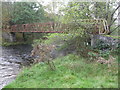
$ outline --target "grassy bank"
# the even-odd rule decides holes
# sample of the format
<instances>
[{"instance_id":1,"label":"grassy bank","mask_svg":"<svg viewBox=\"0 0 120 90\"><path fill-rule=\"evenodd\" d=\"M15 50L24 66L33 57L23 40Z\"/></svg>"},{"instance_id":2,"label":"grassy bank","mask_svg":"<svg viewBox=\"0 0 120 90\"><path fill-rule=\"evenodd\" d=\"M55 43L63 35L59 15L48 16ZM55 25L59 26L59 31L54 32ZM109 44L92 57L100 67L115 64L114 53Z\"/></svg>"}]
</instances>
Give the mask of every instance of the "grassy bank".
<instances>
[{"instance_id":1,"label":"grassy bank","mask_svg":"<svg viewBox=\"0 0 120 90\"><path fill-rule=\"evenodd\" d=\"M3 46L9 46L18 45L27 44L31 44L33 42L25 41L27 42L21 41L23 42L4 42L1 44L0 45Z\"/></svg>"},{"instance_id":2,"label":"grassy bank","mask_svg":"<svg viewBox=\"0 0 120 90\"><path fill-rule=\"evenodd\" d=\"M96 62L90 62L78 56L72 55L67 55L69 56L62 57L55 60L54 61L56 68L56 70L54 71L50 70L49 66L44 63L40 63L32 66L33 67L27 68L25 68L20 74L15 81L14 81L10 84L5 87L6 88L117 88L118 86L118 69L117 65L112 65L109 69L107 65L98 63ZM114 62L117 63L117 60Z\"/></svg>"}]
</instances>

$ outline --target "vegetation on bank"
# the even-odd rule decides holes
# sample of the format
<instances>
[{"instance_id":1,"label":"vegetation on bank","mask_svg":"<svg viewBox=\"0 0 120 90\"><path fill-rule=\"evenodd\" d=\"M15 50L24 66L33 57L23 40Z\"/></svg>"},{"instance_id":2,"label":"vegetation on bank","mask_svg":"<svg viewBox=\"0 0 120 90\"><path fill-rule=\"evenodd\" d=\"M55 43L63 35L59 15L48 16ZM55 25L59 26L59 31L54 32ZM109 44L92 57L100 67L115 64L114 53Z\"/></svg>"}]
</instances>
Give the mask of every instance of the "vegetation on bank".
<instances>
[{"instance_id":1,"label":"vegetation on bank","mask_svg":"<svg viewBox=\"0 0 120 90\"><path fill-rule=\"evenodd\" d=\"M79 51L78 54L73 54L73 53L61 56L54 59L53 60L55 66L55 70L51 70L50 66L46 63L47 59L45 58L44 62L37 62L37 64L33 64L31 67L27 67L23 68L23 71L18 75L17 79L5 87L6 88L117 88L118 86L118 58L116 54L114 56L111 51L104 53L96 53L89 50L88 54L82 51ZM44 44L49 46L50 45L55 45L61 47L57 49L58 51L63 50L66 52L71 51L71 44L73 49L79 49L77 48L73 48L77 46L80 48L80 50L88 50L88 48L81 48L81 46L79 47L79 43L83 43L84 42L75 43L76 39L77 33L76 35L68 34L50 34L46 36L43 38L47 38L46 40L38 39L39 40L34 40L34 42L33 46ZM116 59L111 60L112 58L108 56L112 55ZM69 43L68 45L68 42L73 42L73 43ZM99 52L102 50L98 50ZM41 49L44 50L44 48ZM49 55L48 52L47 55ZM86 56L89 55L89 57ZM46 47L45 50L47 47L46 45ZM84 55L81 54L83 53ZM66 49L67 47L67 51Z\"/></svg>"},{"instance_id":2,"label":"vegetation on bank","mask_svg":"<svg viewBox=\"0 0 120 90\"><path fill-rule=\"evenodd\" d=\"M115 39L120 39L120 36L116 35L105 35L103 36L111 37Z\"/></svg>"},{"instance_id":3,"label":"vegetation on bank","mask_svg":"<svg viewBox=\"0 0 120 90\"><path fill-rule=\"evenodd\" d=\"M31 44L33 42L25 42L21 41L23 42L4 42L0 45L3 46L9 46L20 45L27 44Z\"/></svg>"},{"instance_id":4,"label":"vegetation on bank","mask_svg":"<svg viewBox=\"0 0 120 90\"><path fill-rule=\"evenodd\" d=\"M26 36L23 38L23 36L22 33L16 33L16 40L14 42L10 42L10 40L6 40L4 38L2 38L2 36L1 36L1 39L0 40L2 40L0 41L0 46L12 46L12 45L32 44L34 39L41 38L41 40L44 39L44 35L48 35L44 33L42 35L41 33L33 33L31 34L31 33L26 33ZM1 34L2 35L2 33ZM25 40L24 39L25 39ZM39 39L38 40L39 40Z\"/></svg>"},{"instance_id":5,"label":"vegetation on bank","mask_svg":"<svg viewBox=\"0 0 120 90\"><path fill-rule=\"evenodd\" d=\"M55 66L56 66L56 70L54 71L50 70L50 69L47 64L43 63L43 62L36 64L31 67L25 68L20 74L15 81L14 81L10 84L5 87L6 88L117 88L118 86L118 69L117 65L113 65L118 62L117 61L117 60L108 68L107 64L101 64L97 62L89 62L89 60L85 60L85 59L80 57L76 55L71 54L64 57L58 58L54 60Z\"/></svg>"}]
</instances>

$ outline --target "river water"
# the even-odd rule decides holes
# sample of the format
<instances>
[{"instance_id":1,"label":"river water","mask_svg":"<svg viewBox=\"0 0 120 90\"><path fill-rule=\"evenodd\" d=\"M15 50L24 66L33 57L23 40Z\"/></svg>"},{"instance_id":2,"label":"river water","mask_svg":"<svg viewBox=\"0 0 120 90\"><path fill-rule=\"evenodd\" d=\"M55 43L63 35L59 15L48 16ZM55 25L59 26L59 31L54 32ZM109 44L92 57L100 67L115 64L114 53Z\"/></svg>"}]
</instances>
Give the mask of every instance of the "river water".
<instances>
[{"instance_id":1,"label":"river water","mask_svg":"<svg viewBox=\"0 0 120 90\"><path fill-rule=\"evenodd\" d=\"M32 49L32 46L30 45L17 45L17 46L1 47L0 45L0 89L1 89L6 85L13 81L19 73L23 65L24 66L29 64L29 61L27 59L29 56Z\"/></svg>"}]
</instances>

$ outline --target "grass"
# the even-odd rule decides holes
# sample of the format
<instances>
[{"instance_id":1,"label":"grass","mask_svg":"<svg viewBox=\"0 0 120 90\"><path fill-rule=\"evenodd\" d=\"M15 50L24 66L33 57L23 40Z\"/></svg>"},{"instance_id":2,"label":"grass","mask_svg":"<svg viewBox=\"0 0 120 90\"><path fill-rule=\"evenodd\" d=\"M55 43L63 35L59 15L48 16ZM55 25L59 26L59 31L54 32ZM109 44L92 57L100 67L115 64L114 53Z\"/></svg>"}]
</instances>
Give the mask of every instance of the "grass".
<instances>
[{"instance_id":1,"label":"grass","mask_svg":"<svg viewBox=\"0 0 120 90\"><path fill-rule=\"evenodd\" d=\"M3 42L0 46L11 46L16 45L27 44L31 44L31 42L27 41L23 42L25 41L20 41L22 42Z\"/></svg>"},{"instance_id":2,"label":"grass","mask_svg":"<svg viewBox=\"0 0 120 90\"><path fill-rule=\"evenodd\" d=\"M100 64L96 62L89 62L89 61L82 58L78 56L70 54L70 55L63 57L55 59L54 61L56 68L56 70L54 71L50 70L49 66L44 63L42 63L36 64L31 67L24 68L23 70L18 76L15 81L14 81L5 87L6 88L117 88L118 86L118 67L117 65L113 65L109 68L104 64Z\"/></svg>"},{"instance_id":3,"label":"grass","mask_svg":"<svg viewBox=\"0 0 120 90\"><path fill-rule=\"evenodd\" d=\"M116 39L120 39L120 36L118 35L105 35L103 36L110 37Z\"/></svg>"}]
</instances>

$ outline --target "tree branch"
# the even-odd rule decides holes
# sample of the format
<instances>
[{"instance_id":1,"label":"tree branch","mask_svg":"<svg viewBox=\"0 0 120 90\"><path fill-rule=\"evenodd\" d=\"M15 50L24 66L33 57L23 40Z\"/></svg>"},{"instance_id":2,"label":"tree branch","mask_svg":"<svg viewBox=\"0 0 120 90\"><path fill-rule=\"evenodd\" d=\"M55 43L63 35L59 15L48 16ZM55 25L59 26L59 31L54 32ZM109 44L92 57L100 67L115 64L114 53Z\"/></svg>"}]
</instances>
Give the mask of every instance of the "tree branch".
<instances>
[{"instance_id":1,"label":"tree branch","mask_svg":"<svg viewBox=\"0 0 120 90\"><path fill-rule=\"evenodd\" d=\"M120 25L117 26L117 27L108 33L109 34L110 34L120 27Z\"/></svg>"},{"instance_id":2,"label":"tree branch","mask_svg":"<svg viewBox=\"0 0 120 90\"><path fill-rule=\"evenodd\" d=\"M110 28L113 24L117 19L116 17L111 23L109 26ZM120 11L117 16L118 17L120 13Z\"/></svg>"},{"instance_id":3,"label":"tree branch","mask_svg":"<svg viewBox=\"0 0 120 90\"><path fill-rule=\"evenodd\" d=\"M111 21L112 19L114 14L120 7L120 5L118 5L118 6L113 12L111 15Z\"/></svg>"},{"instance_id":4,"label":"tree branch","mask_svg":"<svg viewBox=\"0 0 120 90\"><path fill-rule=\"evenodd\" d=\"M110 28L113 24L117 19L116 17L111 23L109 26Z\"/></svg>"}]
</instances>

